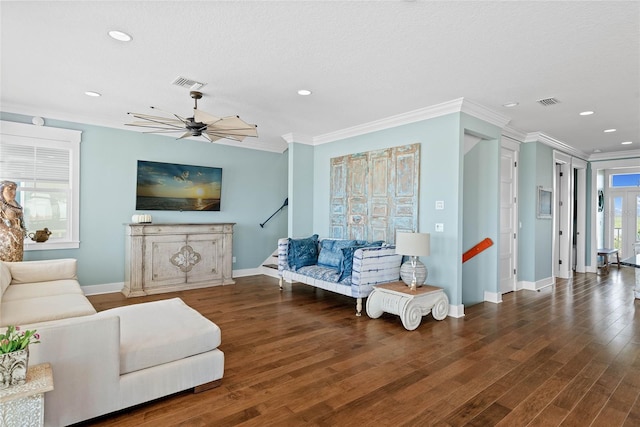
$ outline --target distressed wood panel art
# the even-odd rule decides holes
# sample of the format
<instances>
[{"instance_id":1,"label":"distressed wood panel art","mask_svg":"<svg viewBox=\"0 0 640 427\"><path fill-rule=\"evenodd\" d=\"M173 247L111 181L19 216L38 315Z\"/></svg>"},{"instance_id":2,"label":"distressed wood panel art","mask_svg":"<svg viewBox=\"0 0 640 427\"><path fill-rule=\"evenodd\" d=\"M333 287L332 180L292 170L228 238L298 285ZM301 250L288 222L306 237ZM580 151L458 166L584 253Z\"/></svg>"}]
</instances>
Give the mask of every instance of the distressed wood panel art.
<instances>
[{"instance_id":1,"label":"distressed wood panel art","mask_svg":"<svg viewBox=\"0 0 640 427\"><path fill-rule=\"evenodd\" d=\"M396 231L417 231L419 184L420 144L402 146L332 158L330 164L330 236L336 238L362 239L371 241L384 240L394 244Z\"/></svg>"}]
</instances>

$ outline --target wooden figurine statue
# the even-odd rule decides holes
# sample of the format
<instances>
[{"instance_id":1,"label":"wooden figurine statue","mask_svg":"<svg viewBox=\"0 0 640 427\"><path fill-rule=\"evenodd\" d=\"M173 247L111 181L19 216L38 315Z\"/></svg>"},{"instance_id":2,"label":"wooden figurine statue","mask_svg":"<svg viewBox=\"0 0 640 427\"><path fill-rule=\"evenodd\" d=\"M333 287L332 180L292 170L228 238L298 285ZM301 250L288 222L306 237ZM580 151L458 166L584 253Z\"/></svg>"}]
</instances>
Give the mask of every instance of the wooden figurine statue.
<instances>
[{"instance_id":1,"label":"wooden figurine statue","mask_svg":"<svg viewBox=\"0 0 640 427\"><path fill-rule=\"evenodd\" d=\"M5 180L0 182L0 260L4 261L15 262L23 260L24 242L26 234L26 229L23 217L23 209L15 199L17 186L15 182Z\"/></svg>"}]
</instances>

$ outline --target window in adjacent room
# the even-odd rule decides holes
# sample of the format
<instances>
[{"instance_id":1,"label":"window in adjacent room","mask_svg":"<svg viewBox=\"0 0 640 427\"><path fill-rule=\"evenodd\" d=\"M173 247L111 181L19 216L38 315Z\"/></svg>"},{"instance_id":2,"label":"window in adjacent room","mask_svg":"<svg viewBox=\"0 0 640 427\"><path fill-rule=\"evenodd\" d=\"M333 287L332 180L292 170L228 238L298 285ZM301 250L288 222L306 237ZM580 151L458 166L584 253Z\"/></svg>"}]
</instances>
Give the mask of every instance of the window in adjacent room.
<instances>
[{"instance_id":1,"label":"window in adjacent room","mask_svg":"<svg viewBox=\"0 0 640 427\"><path fill-rule=\"evenodd\" d=\"M46 243L35 243L29 239L25 240L25 250L79 248L79 151L81 131L31 125L2 121L0 129L0 180L10 180L16 182L18 186L16 199L23 207L25 225L30 233L47 227L52 233Z\"/></svg>"}]
</instances>

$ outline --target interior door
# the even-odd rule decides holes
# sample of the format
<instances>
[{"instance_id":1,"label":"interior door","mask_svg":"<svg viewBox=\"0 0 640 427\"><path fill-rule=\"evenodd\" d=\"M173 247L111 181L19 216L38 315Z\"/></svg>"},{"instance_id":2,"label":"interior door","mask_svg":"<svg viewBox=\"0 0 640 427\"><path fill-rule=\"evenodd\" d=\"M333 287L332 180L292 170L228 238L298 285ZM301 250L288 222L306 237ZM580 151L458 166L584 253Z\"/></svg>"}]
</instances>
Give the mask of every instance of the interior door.
<instances>
[{"instance_id":1,"label":"interior door","mask_svg":"<svg viewBox=\"0 0 640 427\"><path fill-rule=\"evenodd\" d=\"M516 252L517 244L517 198L516 194L517 190L516 172L517 162L517 152L506 148L502 147L500 165L501 170L500 183L500 270L500 291L502 294L516 290L516 262L517 256Z\"/></svg>"}]
</instances>

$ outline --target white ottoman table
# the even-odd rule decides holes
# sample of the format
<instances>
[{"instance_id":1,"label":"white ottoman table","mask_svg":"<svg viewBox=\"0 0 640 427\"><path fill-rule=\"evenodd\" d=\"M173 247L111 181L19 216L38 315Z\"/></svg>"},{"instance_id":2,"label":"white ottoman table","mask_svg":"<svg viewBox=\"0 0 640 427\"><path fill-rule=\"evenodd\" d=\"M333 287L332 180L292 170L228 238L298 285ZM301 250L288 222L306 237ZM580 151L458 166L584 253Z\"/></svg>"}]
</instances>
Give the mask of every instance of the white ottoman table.
<instances>
[{"instance_id":1,"label":"white ottoman table","mask_svg":"<svg viewBox=\"0 0 640 427\"><path fill-rule=\"evenodd\" d=\"M420 324L423 317L431 312L435 320L442 320L447 317L449 306L448 299L442 288L426 285L419 287L413 292L404 282L399 281L376 285L367 300L366 307L367 314L372 318L379 318L383 312L399 315L406 330L415 330Z\"/></svg>"}]
</instances>

